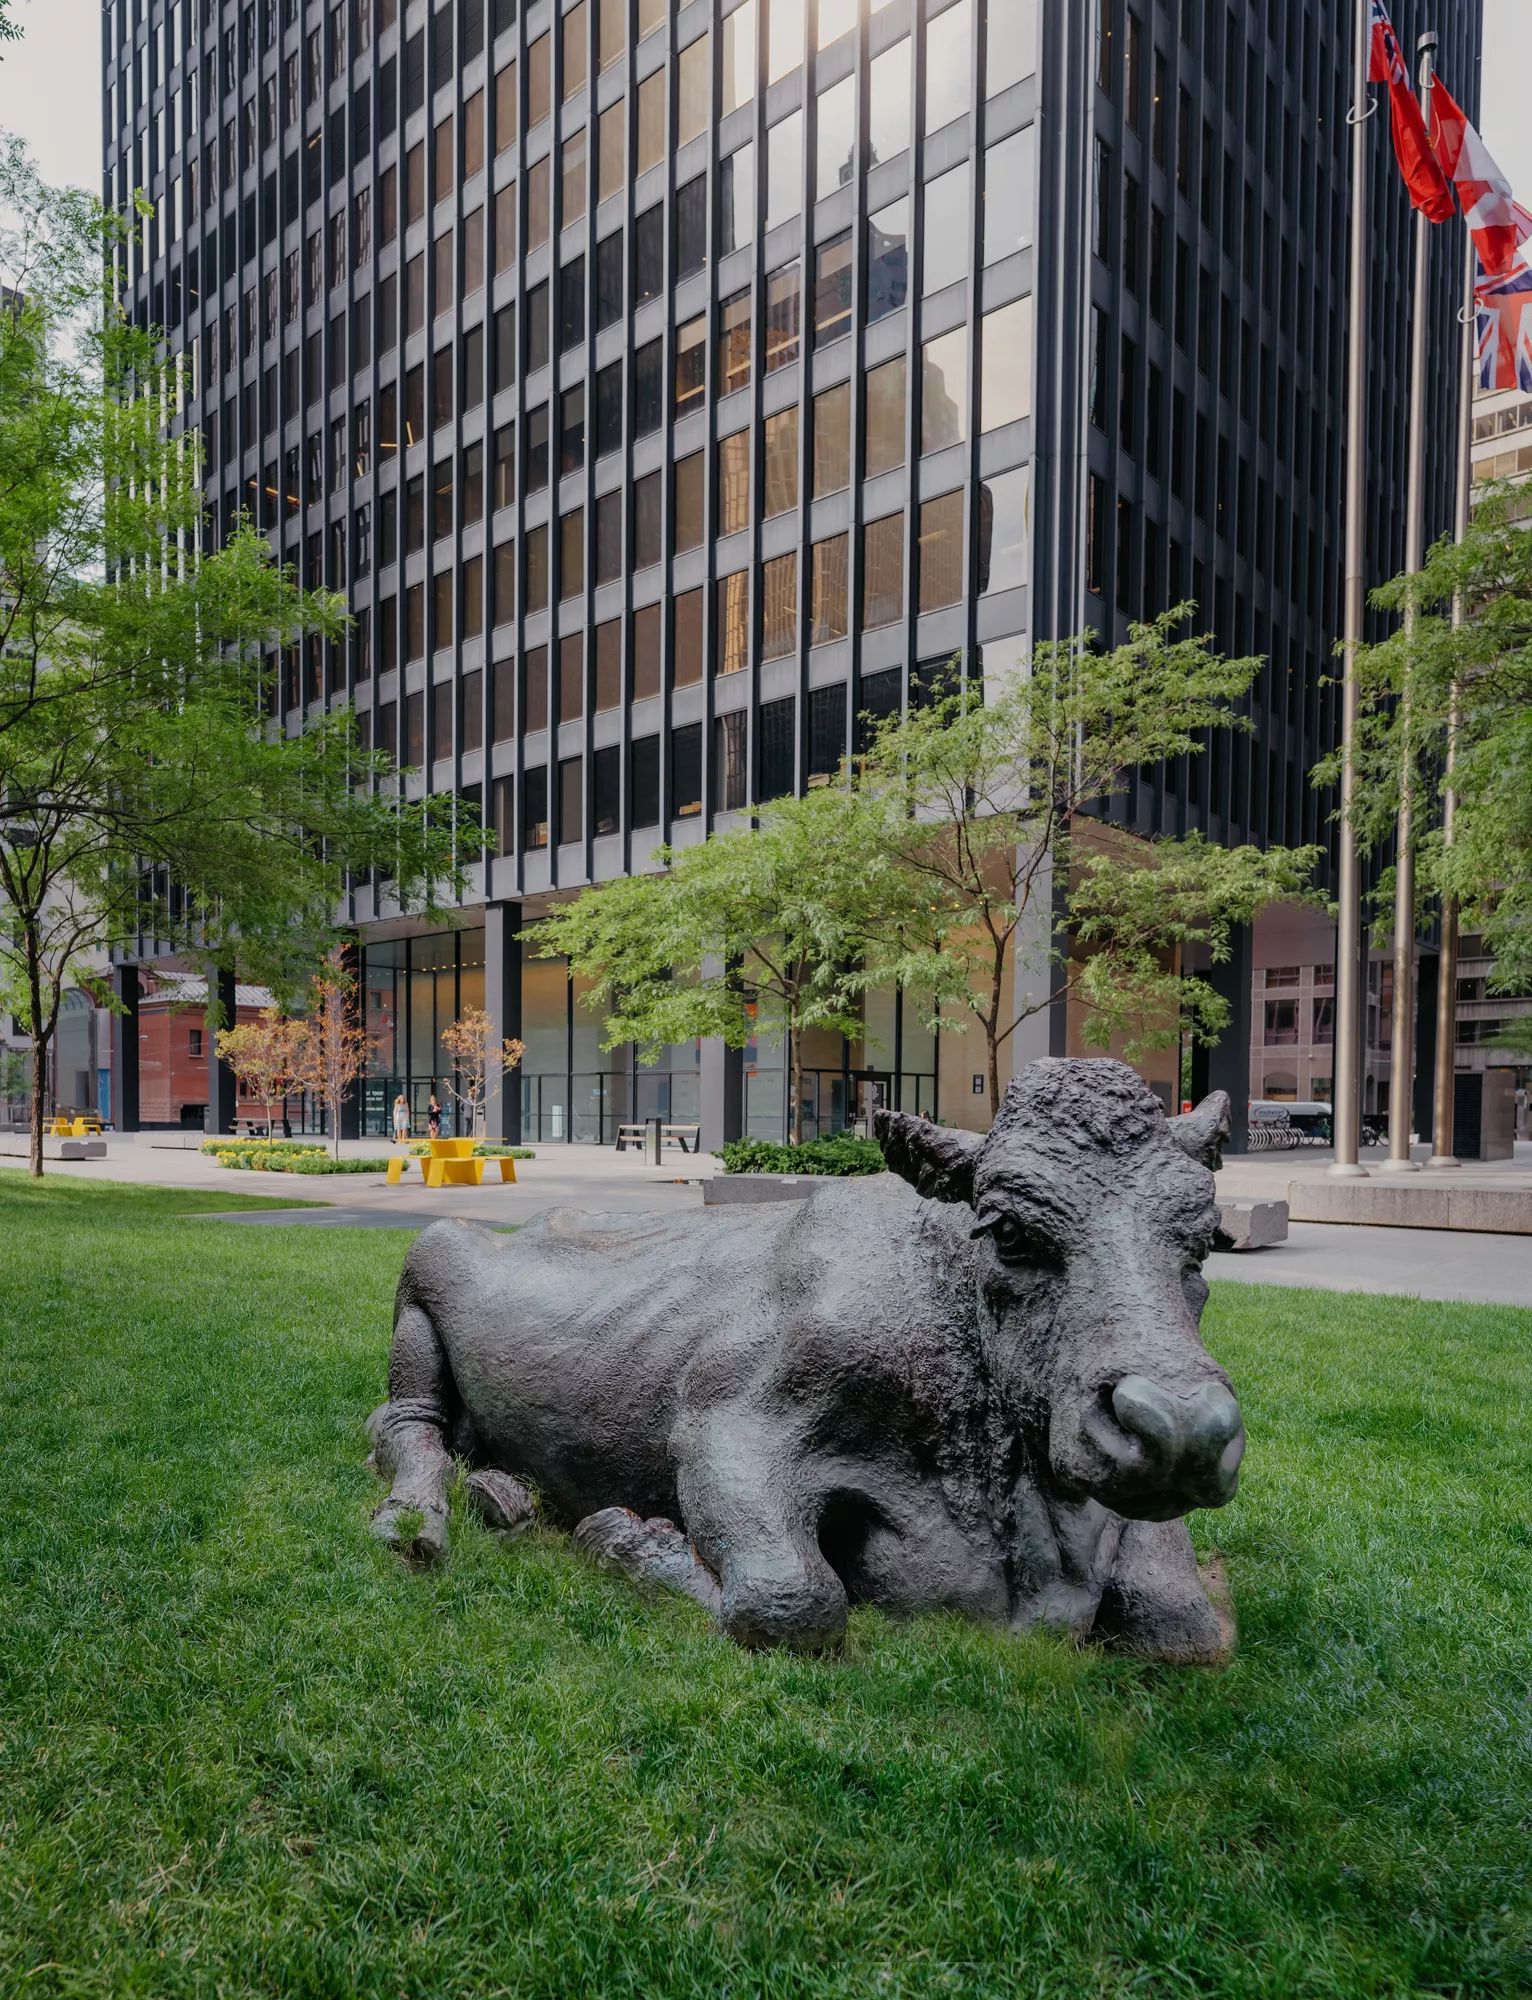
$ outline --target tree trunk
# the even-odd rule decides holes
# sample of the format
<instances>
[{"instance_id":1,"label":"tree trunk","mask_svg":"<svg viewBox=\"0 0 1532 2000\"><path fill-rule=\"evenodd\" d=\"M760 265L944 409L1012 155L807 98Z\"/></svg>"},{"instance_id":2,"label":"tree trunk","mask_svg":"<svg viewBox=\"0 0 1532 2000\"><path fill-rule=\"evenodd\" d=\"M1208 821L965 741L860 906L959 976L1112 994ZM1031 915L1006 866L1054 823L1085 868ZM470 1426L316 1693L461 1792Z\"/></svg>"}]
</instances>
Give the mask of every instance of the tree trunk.
<instances>
[{"instance_id":1,"label":"tree trunk","mask_svg":"<svg viewBox=\"0 0 1532 2000\"><path fill-rule=\"evenodd\" d=\"M28 922L24 930L32 1036L31 1121L29 1149L29 1173L34 1180L44 1178L43 1129L48 1041L43 1025L38 940L35 926Z\"/></svg>"},{"instance_id":2,"label":"tree trunk","mask_svg":"<svg viewBox=\"0 0 1532 2000\"><path fill-rule=\"evenodd\" d=\"M995 1122L998 1115L1000 1096L998 1076L998 1046L992 1024L987 1024L988 1089L991 1124Z\"/></svg>"},{"instance_id":3,"label":"tree trunk","mask_svg":"<svg viewBox=\"0 0 1532 2000\"><path fill-rule=\"evenodd\" d=\"M789 1055L790 1121L790 1141L795 1146L803 1144L802 1080L801 1036L795 1027L790 1026L788 1032Z\"/></svg>"}]
</instances>

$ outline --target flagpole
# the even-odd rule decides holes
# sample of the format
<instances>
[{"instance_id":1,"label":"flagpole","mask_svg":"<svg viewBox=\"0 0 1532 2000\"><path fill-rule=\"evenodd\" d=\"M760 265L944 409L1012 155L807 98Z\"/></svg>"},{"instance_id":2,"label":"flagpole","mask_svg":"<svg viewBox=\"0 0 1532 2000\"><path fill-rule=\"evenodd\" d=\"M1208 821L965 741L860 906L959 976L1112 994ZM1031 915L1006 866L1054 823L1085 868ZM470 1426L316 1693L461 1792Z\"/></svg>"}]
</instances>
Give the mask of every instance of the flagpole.
<instances>
[{"instance_id":1,"label":"flagpole","mask_svg":"<svg viewBox=\"0 0 1532 2000\"><path fill-rule=\"evenodd\" d=\"M1455 1098L1459 932L1457 899L1445 889L1440 900L1440 951L1434 1084L1432 1168L1456 1168L1461 1164L1455 1154ZM1465 231L1466 241L1458 420L1458 473L1454 538L1461 545L1468 532L1472 478L1472 417L1476 347L1476 245L1471 231ZM1454 786L1459 721L1458 690L1454 684L1449 712L1442 825L1443 852L1450 853L1455 835L1456 800ZM1455 628L1465 623L1466 607L1461 591L1454 595L1452 617Z\"/></svg>"},{"instance_id":2,"label":"flagpole","mask_svg":"<svg viewBox=\"0 0 1532 2000\"><path fill-rule=\"evenodd\" d=\"M1416 779L1412 733L1413 640L1418 624L1418 606L1412 594L1405 613L1405 667L1399 707L1402 743L1395 876L1391 1069L1389 1097L1389 1156L1383 1170L1391 1175L1419 1171L1411 1152L1416 1034L1415 1005L1416 878L1415 827ZM1428 424L1427 377L1431 219L1418 208L1414 216L1414 271L1411 340L1411 405L1406 518L1406 570L1411 579L1418 576L1424 564L1425 500L1425 447ZM1419 98L1424 125L1430 130L1432 84L1438 36L1428 29L1418 38Z\"/></svg>"},{"instance_id":3,"label":"flagpole","mask_svg":"<svg viewBox=\"0 0 1532 2000\"><path fill-rule=\"evenodd\" d=\"M1338 831L1338 910L1332 1098L1335 1157L1328 1173L1339 1178L1366 1177L1359 1160L1362 1071L1361 1051L1363 980L1360 868L1353 815L1355 798L1355 743L1358 709L1355 659L1362 640L1365 603L1366 467L1365 463L1368 320L1369 195L1367 131L1371 33L1370 0L1355 0L1355 97L1349 115L1352 143L1346 502L1340 804Z\"/></svg>"}]
</instances>

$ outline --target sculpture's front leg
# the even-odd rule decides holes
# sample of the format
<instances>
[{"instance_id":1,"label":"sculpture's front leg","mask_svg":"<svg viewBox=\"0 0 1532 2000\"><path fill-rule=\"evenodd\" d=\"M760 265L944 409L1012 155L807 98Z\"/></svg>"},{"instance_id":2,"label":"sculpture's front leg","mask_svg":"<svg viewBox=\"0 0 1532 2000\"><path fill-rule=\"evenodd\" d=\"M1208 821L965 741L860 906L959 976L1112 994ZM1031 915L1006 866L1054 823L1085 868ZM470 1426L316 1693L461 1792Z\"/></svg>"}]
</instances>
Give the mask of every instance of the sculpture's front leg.
<instances>
[{"instance_id":1,"label":"sculpture's front leg","mask_svg":"<svg viewBox=\"0 0 1532 2000\"><path fill-rule=\"evenodd\" d=\"M1171 1664L1223 1664L1232 1656L1235 1642L1234 1621L1226 1601L1215 1603L1195 1555L1185 1519L1161 1521L1126 1520L1095 1621L1096 1635L1141 1655Z\"/></svg>"}]
</instances>

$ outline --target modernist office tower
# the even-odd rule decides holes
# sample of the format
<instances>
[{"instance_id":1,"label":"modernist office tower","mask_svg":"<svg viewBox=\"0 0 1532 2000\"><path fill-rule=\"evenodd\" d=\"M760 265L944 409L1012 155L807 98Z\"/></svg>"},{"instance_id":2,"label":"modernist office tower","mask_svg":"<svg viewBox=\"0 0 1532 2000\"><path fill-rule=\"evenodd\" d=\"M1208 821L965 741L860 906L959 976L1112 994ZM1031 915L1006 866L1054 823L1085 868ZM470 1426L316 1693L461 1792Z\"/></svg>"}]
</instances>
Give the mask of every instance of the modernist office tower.
<instances>
[{"instance_id":1,"label":"modernist office tower","mask_svg":"<svg viewBox=\"0 0 1532 2000\"><path fill-rule=\"evenodd\" d=\"M1334 729L1326 675L1340 595L1349 9L1278 0L710 0L113 0L104 10L107 194L150 189L157 219L122 273L130 308L192 357L212 535L248 511L305 580L348 591L356 623L349 645L295 654L277 677L280 725L343 702L422 786L477 798L496 834L457 932L429 935L356 890L370 1025L385 1038L364 1111L376 1126L400 1085L420 1099L441 1072L440 1028L480 997L528 1050L510 1120L532 1137L598 1139L645 1112L780 1133L787 1108L779 1053L677 1048L653 1071L608 1052L562 970L516 943L550 898L644 865L659 840L699 840L756 801L832 778L863 715L891 713L954 655L971 677L1009 669L1031 637L1099 629L1192 595L1223 646L1267 654L1249 741L1163 775L1124 803L1134 827L1206 826L1216 838L1314 838L1323 816L1304 775ZM1375 130L1374 571L1381 578L1401 555L1408 236L1384 119ZM968 1118L973 1055L887 1000L871 1007L867 1043L810 1052L810 1126L841 1121L868 1071L901 1103ZM1447 518L1456 235L1435 294L1434 526ZM1465 104L1477 103L1478 5L1445 9L1443 70ZM1408 43L1421 8L1401 3L1394 18Z\"/></svg>"}]
</instances>

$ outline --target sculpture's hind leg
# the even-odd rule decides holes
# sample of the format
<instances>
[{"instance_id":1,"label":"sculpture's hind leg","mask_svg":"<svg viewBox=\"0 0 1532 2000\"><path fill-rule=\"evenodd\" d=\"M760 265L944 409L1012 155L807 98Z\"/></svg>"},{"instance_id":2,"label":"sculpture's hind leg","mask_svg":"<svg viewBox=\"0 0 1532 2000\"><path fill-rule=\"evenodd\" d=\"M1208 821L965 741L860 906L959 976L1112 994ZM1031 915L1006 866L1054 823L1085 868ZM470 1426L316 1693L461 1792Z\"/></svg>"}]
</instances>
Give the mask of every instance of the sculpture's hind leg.
<instances>
[{"instance_id":1,"label":"sculpture's hind leg","mask_svg":"<svg viewBox=\"0 0 1532 2000\"><path fill-rule=\"evenodd\" d=\"M447 1547L447 1487L454 1462L445 1442L458 1402L447 1358L429 1315L419 1304L403 1303L397 1312L389 1365L389 1401L378 1414L375 1431L375 1458L379 1472L391 1481L390 1492L374 1515L373 1532L414 1560L435 1561L445 1556Z\"/></svg>"}]
</instances>

